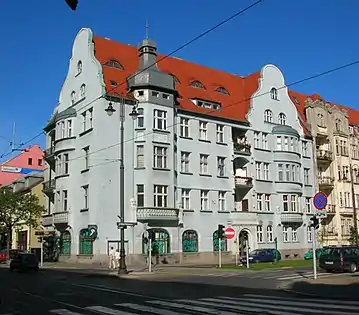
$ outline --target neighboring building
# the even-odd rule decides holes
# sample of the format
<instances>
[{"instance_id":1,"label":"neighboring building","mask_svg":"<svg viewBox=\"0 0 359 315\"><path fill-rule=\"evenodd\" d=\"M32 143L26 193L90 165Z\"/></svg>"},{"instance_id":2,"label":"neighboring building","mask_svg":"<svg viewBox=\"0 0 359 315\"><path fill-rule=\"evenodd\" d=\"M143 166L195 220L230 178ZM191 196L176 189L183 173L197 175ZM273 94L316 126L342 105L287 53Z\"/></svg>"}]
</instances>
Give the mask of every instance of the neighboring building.
<instances>
[{"instance_id":1,"label":"neighboring building","mask_svg":"<svg viewBox=\"0 0 359 315\"><path fill-rule=\"evenodd\" d=\"M293 93L282 87L284 83L283 75L275 66L267 65L259 72L247 77L241 77L174 58L165 58L156 66L156 44L150 40L144 40L138 49L103 38L93 37L90 29L82 29L76 37L67 77L60 93L59 102L45 130L47 134L47 148L44 156L49 166L45 172L44 191L46 195L45 205L47 212L42 221L44 227L50 230L55 228L62 234L62 255L76 259L106 260L110 246L117 247L119 242L118 220L120 200L120 106L125 109L124 133L125 167L125 221L135 225L126 229L127 252L134 260L147 251L143 241L145 229L153 228L160 253L166 255L170 262L182 260L189 262L208 261L216 259L219 243L216 231L218 224L231 225L236 229L238 243L243 249L241 236L244 230L249 234L249 248L274 247L275 237L283 256L299 256L310 247L311 235L307 231L309 218L313 211L311 199L315 192L315 162L310 133L302 108L294 99ZM227 259L236 247L232 240L221 244ZM89 228L96 226L99 233L94 241L90 236ZM105 111L111 103L116 111L110 118ZM134 108L139 114L135 121L128 117Z\"/></svg>"},{"instance_id":2,"label":"neighboring building","mask_svg":"<svg viewBox=\"0 0 359 315\"><path fill-rule=\"evenodd\" d=\"M42 172L44 169L43 152L39 146L40 145L34 145L25 149L18 155L0 164L0 186L6 185L11 183L15 180L27 174L35 172Z\"/></svg>"},{"instance_id":3,"label":"neighboring building","mask_svg":"<svg viewBox=\"0 0 359 315\"><path fill-rule=\"evenodd\" d=\"M19 178L10 184L9 186L13 187L14 192L29 193L36 195L39 199L39 203L42 207L44 204L44 195L42 191L43 172L34 172L36 173L31 173ZM40 248L40 243L38 242L38 238L35 234L35 231L41 229L40 227L34 228L24 225L19 224L13 229L12 244L12 248L18 249L22 251L28 251ZM39 219L39 226L41 223L41 216Z\"/></svg>"},{"instance_id":4,"label":"neighboring building","mask_svg":"<svg viewBox=\"0 0 359 315\"><path fill-rule=\"evenodd\" d=\"M358 172L359 166L358 127L359 119L357 112L347 108L325 101L320 95L316 94L305 99L305 110L308 122L311 126L312 132L315 138L316 157L318 177L318 189L325 192L328 196L329 201L326 210L328 215L327 219L323 221L322 229L320 233L320 241L325 245L345 245L349 243L350 229L353 225L353 207L352 184L354 187L356 208L358 208L359 194L359 176ZM352 167L353 173L353 184L350 171Z\"/></svg>"}]
</instances>

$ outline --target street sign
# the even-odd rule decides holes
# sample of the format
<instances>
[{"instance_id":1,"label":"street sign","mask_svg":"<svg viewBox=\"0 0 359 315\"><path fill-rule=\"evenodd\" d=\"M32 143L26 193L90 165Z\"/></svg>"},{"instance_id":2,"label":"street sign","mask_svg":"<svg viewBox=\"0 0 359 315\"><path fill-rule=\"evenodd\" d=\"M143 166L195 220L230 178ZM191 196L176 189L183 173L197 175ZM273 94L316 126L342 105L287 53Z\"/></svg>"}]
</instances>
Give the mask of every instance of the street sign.
<instances>
[{"instance_id":1,"label":"street sign","mask_svg":"<svg viewBox=\"0 0 359 315\"><path fill-rule=\"evenodd\" d=\"M327 218L327 211L323 210L318 210L315 214L315 215L318 219L322 219Z\"/></svg>"},{"instance_id":2,"label":"street sign","mask_svg":"<svg viewBox=\"0 0 359 315\"><path fill-rule=\"evenodd\" d=\"M97 238L98 234L97 226L95 225L89 225L88 228L89 232L89 236L90 238L95 240Z\"/></svg>"},{"instance_id":3,"label":"street sign","mask_svg":"<svg viewBox=\"0 0 359 315\"><path fill-rule=\"evenodd\" d=\"M313 199L313 201L314 207L318 210L323 210L327 205L328 200L327 195L323 192L319 192L317 193L316 193Z\"/></svg>"},{"instance_id":4,"label":"street sign","mask_svg":"<svg viewBox=\"0 0 359 315\"><path fill-rule=\"evenodd\" d=\"M233 239L235 236L235 229L234 229L231 227L227 227L225 230L225 235L227 239Z\"/></svg>"},{"instance_id":5,"label":"street sign","mask_svg":"<svg viewBox=\"0 0 359 315\"><path fill-rule=\"evenodd\" d=\"M55 235L55 231L43 231L37 230L39 231L35 231L35 236L44 237L51 236Z\"/></svg>"}]
</instances>

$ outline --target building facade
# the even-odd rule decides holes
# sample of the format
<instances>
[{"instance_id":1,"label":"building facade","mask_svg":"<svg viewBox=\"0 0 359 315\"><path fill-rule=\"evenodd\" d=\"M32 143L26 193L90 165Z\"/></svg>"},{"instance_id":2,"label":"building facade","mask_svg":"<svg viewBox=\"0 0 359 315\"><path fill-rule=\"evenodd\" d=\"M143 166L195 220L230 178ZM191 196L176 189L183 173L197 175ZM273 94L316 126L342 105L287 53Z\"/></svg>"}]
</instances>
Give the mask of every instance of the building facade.
<instances>
[{"instance_id":1,"label":"building facade","mask_svg":"<svg viewBox=\"0 0 359 315\"><path fill-rule=\"evenodd\" d=\"M119 231L116 223L120 214L120 153L121 135L124 136L125 183L124 188L125 222L129 223L125 236L126 252L133 259L142 259L147 250L144 240L145 231L151 229L155 234L155 245L161 255L171 262L215 261L219 247L224 251L224 259L231 259L238 246L243 250L243 231L248 235L250 249L273 248L276 239L280 252L287 257L299 257L309 248L312 237L308 231L308 220L313 213L312 200L316 188L314 151L309 129L290 91L282 88L284 82L283 75L275 66L267 65L259 72L247 77L241 77L187 62L177 58L165 58L157 65L157 48L153 40L144 40L137 48L93 36L91 30L82 28L75 40L67 76L60 93L59 102L45 130L47 138L45 181L44 185L46 214L41 221L45 229L55 229L61 234L62 254L64 258L105 261L110 247L119 247ZM235 241L218 241L217 224L234 227L236 231ZM136 119L129 117L132 112L137 112ZM96 237L90 237L94 228ZM106 111L111 106L116 111Z\"/></svg>"}]
</instances>

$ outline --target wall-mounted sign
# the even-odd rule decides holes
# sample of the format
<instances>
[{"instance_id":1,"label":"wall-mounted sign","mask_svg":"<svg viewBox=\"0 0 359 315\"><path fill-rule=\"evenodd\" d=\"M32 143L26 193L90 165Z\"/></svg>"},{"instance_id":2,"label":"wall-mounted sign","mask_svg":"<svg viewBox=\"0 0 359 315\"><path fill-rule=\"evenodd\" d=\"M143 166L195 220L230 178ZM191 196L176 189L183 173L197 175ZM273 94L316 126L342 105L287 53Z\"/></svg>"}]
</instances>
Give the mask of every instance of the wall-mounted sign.
<instances>
[{"instance_id":1,"label":"wall-mounted sign","mask_svg":"<svg viewBox=\"0 0 359 315\"><path fill-rule=\"evenodd\" d=\"M18 167L9 166L3 165L5 166L1 166L1 171L3 172L14 173L23 174L27 174L35 172L40 172L43 170L35 169L24 168Z\"/></svg>"}]
</instances>

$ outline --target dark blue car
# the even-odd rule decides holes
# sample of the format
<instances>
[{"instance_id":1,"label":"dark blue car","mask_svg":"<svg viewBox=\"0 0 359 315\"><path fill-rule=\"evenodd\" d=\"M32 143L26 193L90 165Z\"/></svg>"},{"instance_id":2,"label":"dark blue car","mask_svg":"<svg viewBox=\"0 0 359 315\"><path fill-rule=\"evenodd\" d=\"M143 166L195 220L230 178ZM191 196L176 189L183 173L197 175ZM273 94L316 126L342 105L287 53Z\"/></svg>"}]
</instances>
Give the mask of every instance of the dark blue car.
<instances>
[{"instance_id":1,"label":"dark blue car","mask_svg":"<svg viewBox=\"0 0 359 315\"><path fill-rule=\"evenodd\" d=\"M278 261L281 260L281 255L279 251L275 249L269 248L267 249L257 249L250 252L249 257L249 262L251 263L256 262L254 263L267 262L275 262L276 258L276 252L278 256ZM246 256L245 256L241 258L241 262L246 265Z\"/></svg>"}]
</instances>

